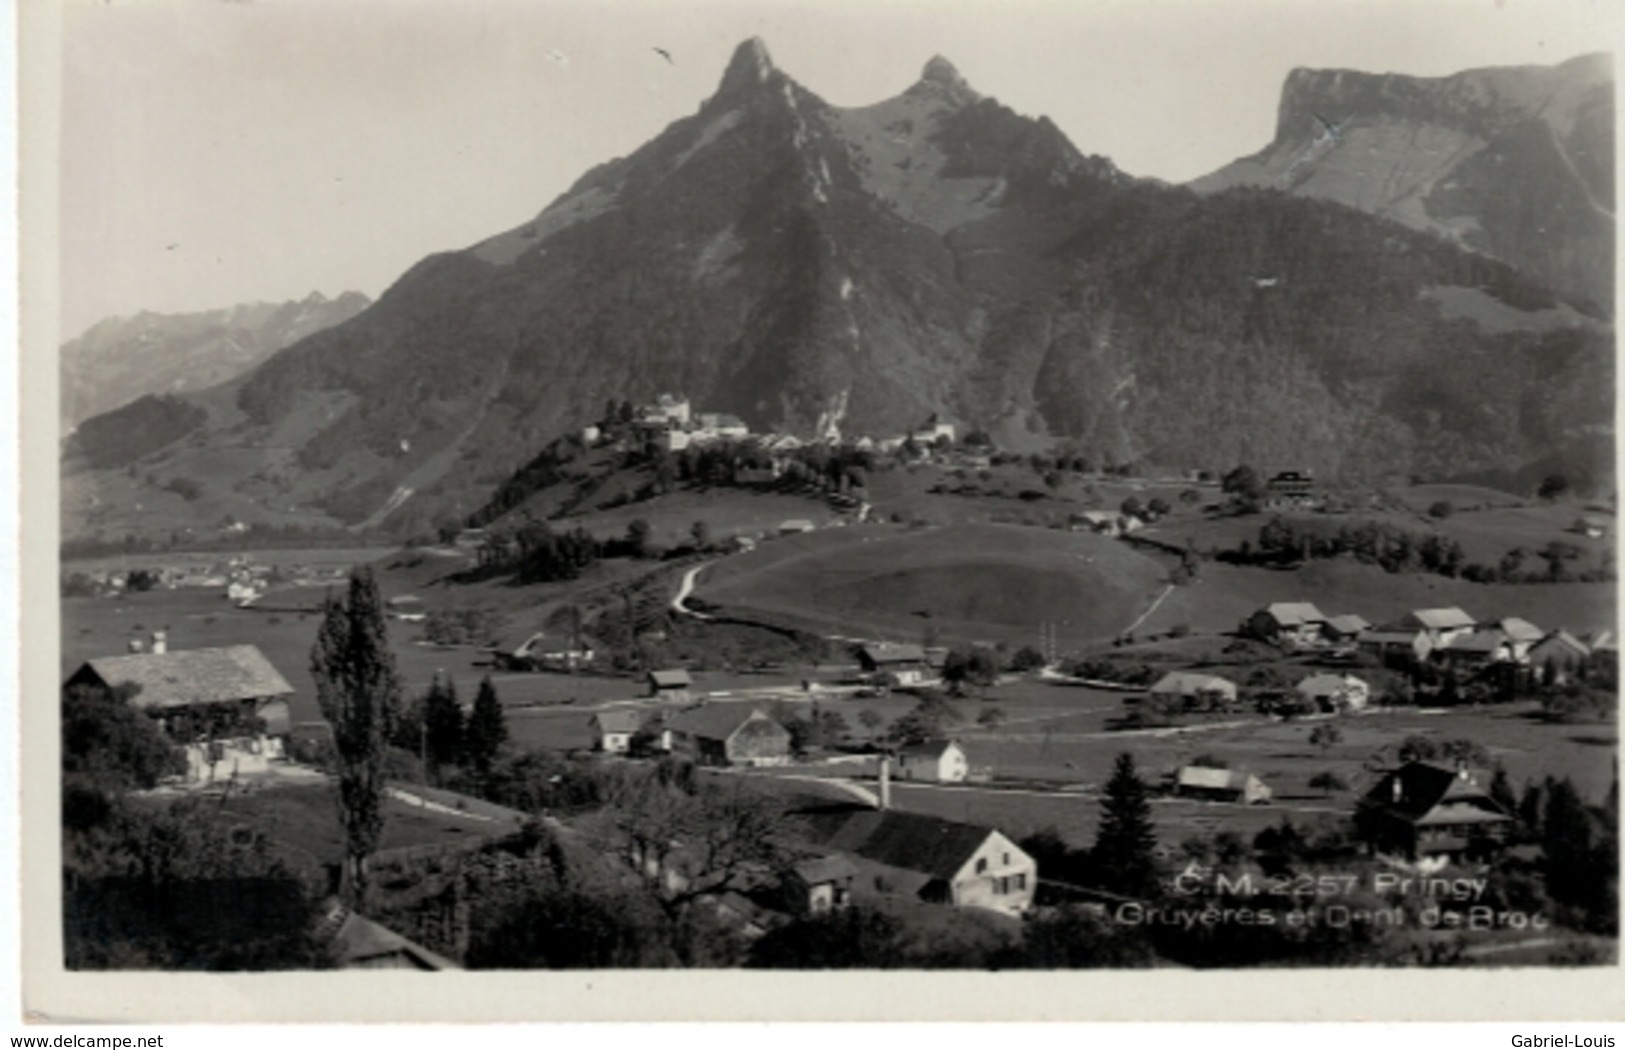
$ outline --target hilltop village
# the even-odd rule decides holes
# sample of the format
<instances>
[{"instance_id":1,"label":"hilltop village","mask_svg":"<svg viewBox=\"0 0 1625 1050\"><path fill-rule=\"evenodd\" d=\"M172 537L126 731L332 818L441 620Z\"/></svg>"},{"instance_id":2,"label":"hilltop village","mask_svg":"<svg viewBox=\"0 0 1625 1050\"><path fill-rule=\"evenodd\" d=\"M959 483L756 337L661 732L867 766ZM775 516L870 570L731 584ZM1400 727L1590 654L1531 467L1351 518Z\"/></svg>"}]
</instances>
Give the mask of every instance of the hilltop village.
<instances>
[{"instance_id":1,"label":"hilltop village","mask_svg":"<svg viewBox=\"0 0 1625 1050\"><path fill-rule=\"evenodd\" d=\"M244 527L219 554L129 553L64 567L64 773L75 854L67 933L75 966L117 965L108 942L155 964L446 968L538 966L976 966L1439 964L1612 959L1618 790L1611 753L1617 698L1612 505L1577 498L1556 478L1529 496L1470 486L1328 487L1293 467L1153 475L1068 454L1016 455L936 417L882 439L752 434L741 420L665 395L645 406L611 402L601 420L553 444L468 516L404 546L366 551L264 546ZM160 901L222 874L211 850L252 845L231 870L273 896L252 934L219 923L141 939L139 907L110 889L112 828L126 835L191 835L198 857L162 874ZM337 806L346 732L319 655L338 622L379 640L392 713L379 752L381 834L358 863ZM108 899L129 912L130 933L105 939Z\"/></svg>"}]
</instances>

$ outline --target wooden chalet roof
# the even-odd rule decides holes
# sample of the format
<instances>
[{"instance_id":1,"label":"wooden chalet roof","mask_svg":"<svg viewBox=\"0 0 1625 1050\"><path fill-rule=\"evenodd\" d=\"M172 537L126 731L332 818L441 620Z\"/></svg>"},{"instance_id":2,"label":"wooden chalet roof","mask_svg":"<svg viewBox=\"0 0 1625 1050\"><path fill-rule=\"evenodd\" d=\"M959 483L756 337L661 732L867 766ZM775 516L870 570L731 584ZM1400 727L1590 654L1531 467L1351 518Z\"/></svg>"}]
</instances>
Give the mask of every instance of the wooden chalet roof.
<instances>
[{"instance_id":1,"label":"wooden chalet roof","mask_svg":"<svg viewBox=\"0 0 1625 1050\"><path fill-rule=\"evenodd\" d=\"M1168 672L1151 687L1151 693L1171 693L1181 695L1192 695L1200 693L1217 691L1229 695L1234 695L1236 691L1235 684L1219 676L1190 672Z\"/></svg>"},{"instance_id":2,"label":"wooden chalet roof","mask_svg":"<svg viewBox=\"0 0 1625 1050\"><path fill-rule=\"evenodd\" d=\"M1551 649L1559 647L1567 649L1580 656L1589 655L1591 649L1582 641L1563 629L1558 629L1545 636L1531 650L1532 655L1538 652L1550 653Z\"/></svg>"},{"instance_id":3,"label":"wooden chalet roof","mask_svg":"<svg viewBox=\"0 0 1625 1050\"><path fill-rule=\"evenodd\" d=\"M1514 642L1536 642L1545 636L1546 632L1528 620L1517 617L1507 617L1497 622L1495 626Z\"/></svg>"},{"instance_id":4,"label":"wooden chalet roof","mask_svg":"<svg viewBox=\"0 0 1625 1050\"><path fill-rule=\"evenodd\" d=\"M656 670L648 673L649 681L658 688L687 688L692 684L690 675L686 669L677 669Z\"/></svg>"},{"instance_id":5,"label":"wooden chalet roof","mask_svg":"<svg viewBox=\"0 0 1625 1050\"><path fill-rule=\"evenodd\" d=\"M1301 626L1326 622L1327 618L1314 604L1306 602L1281 602L1268 605L1264 610L1282 626Z\"/></svg>"},{"instance_id":6,"label":"wooden chalet roof","mask_svg":"<svg viewBox=\"0 0 1625 1050\"><path fill-rule=\"evenodd\" d=\"M1509 643L1508 636L1496 628L1455 637L1444 650L1448 652L1460 652L1484 655L1490 655Z\"/></svg>"},{"instance_id":7,"label":"wooden chalet roof","mask_svg":"<svg viewBox=\"0 0 1625 1050\"><path fill-rule=\"evenodd\" d=\"M1431 630L1449 630L1474 627L1477 622L1467 613L1458 607L1439 608L1415 610L1408 614L1403 623L1409 625L1414 625Z\"/></svg>"},{"instance_id":8,"label":"wooden chalet roof","mask_svg":"<svg viewBox=\"0 0 1625 1050\"><path fill-rule=\"evenodd\" d=\"M1360 804L1363 808L1374 808L1413 824L1432 823L1455 823L1464 821L1440 819L1442 814L1464 812L1461 807L1490 814L1490 818L1511 819L1475 780L1459 771L1428 762L1411 762L1388 774L1365 795ZM1498 822L1487 817L1484 822Z\"/></svg>"},{"instance_id":9,"label":"wooden chalet roof","mask_svg":"<svg viewBox=\"0 0 1625 1050\"><path fill-rule=\"evenodd\" d=\"M700 739L726 741L748 722L755 720L763 721L784 731L774 720L760 711L742 704L707 704L680 712L666 722L667 728L676 733L680 733Z\"/></svg>"},{"instance_id":10,"label":"wooden chalet roof","mask_svg":"<svg viewBox=\"0 0 1625 1050\"><path fill-rule=\"evenodd\" d=\"M796 877L808 886L845 879L855 878L858 873L854 865L845 856L836 855L806 859L792 866L791 870Z\"/></svg>"},{"instance_id":11,"label":"wooden chalet roof","mask_svg":"<svg viewBox=\"0 0 1625 1050\"><path fill-rule=\"evenodd\" d=\"M883 865L946 880L955 876L995 831L989 827L960 823L920 814L843 807L802 816L806 825L820 840L822 848L853 855Z\"/></svg>"},{"instance_id":12,"label":"wooden chalet roof","mask_svg":"<svg viewBox=\"0 0 1625 1050\"><path fill-rule=\"evenodd\" d=\"M340 965L346 968L366 967L384 960L397 959L410 968L426 971L456 970L460 968L452 961L361 915L351 912L345 918L334 936L333 948Z\"/></svg>"},{"instance_id":13,"label":"wooden chalet roof","mask_svg":"<svg viewBox=\"0 0 1625 1050\"><path fill-rule=\"evenodd\" d=\"M1369 622L1357 614L1345 614L1338 616L1332 617L1327 620L1327 624L1338 632L1344 634L1356 634L1366 630L1370 627Z\"/></svg>"},{"instance_id":14,"label":"wooden chalet roof","mask_svg":"<svg viewBox=\"0 0 1625 1050\"><path fill-rule=\"evenodd\" d=\"M1307 696L1327 696L1334 695L1350 687L1367 686L1364 681L1355 677L1334 674L1322 673L1309 676L1297 684L1296 691Z\"/></svg>"},{"instance_id":15,"label":"wooden chalet roof","mask_svg":"<svg viewBox=\"0 0 1625 1050\"><path fill-rule=\"evenodd\" d=\"M878 643L863 646L860 651L868 660L877 665L905 663L923 663L927 660L923 647L914 644Z\"/></svg>"},{"instance_id":16,"label":"wooden chalet roof","mask_svg":"<svg viewBox=\"0 0 1625 1050\"><path fill-rule=\"evenodd\" d=\"M637 710L618 709L598 712L592 718L592 724L596 725L601 732L612 733L636 733L642 725L643 717Z\"/></svg>"},{"instance_id":17,"label":"wooden chalet roof","mask_svg":"<svg viewBox=\"0 0 1625 1050\"><path fill-rule=\"evenodd\" d=\"M1185 766L1180 769L1177 778L1177 785L1183 787L1194 787L1213 790L1228 790L1243 791L1252 776L1244 770L1223 769L1199 766Z\"/></svg>"},{"instance_id":18,"label":"wooden chalet roof","mask_svg":"<svg viewBox=\"0 0 1625 1050\"><path fill-rule=\"evenodd\" d=\"M69 680L69 685L96 679L110 688L130 683L140 687L131 703L140 708L165 708L281 697L293 694L294 689L255 645L241 645L228 647L122 655L88 660Z\"/></svg>"}]
</instances>

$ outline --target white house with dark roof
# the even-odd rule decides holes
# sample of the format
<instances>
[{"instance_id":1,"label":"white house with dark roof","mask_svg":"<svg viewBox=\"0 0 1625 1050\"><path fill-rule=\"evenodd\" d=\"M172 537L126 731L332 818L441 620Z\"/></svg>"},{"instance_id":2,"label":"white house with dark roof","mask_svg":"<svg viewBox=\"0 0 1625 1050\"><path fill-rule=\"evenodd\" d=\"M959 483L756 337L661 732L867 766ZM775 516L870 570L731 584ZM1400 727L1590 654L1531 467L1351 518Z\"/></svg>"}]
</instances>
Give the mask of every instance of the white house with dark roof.
<instances>
[{"instance_id":1,"label":"white house with dark roof","mask_svg":"<svg viewBox=\"0 0 1625 1050\"><path fill-rule=\"evenodd\" d=\"M962 746L956 740L934 740L904 746L898 753L898 774L901 779L945 783L963 783L969 776L968 758Z\"/></svg>"},{"instance_id":2,"label":"white house with dark roof","mask_svg":"<svg viewBox=\"0 0 1625 1050\"><path fill-rule=\"evenodd\" d=\"M858 896L898 896L964 907L980 907L1018 916L1031 905L1037 882L1037 863L998 829L918 814L854 807L835 806L796 814L797 823L821 852L845 854L859 871L852 890Z\"/></svg>"},{"instance_id":3,"label":"white house with dark roof","mask_svg":"<svg viewBox=\"0 0 1625 1050\"><path fill-rule=\"evenodd\" d=\"M189 780L204 781L223 776L265 773L271 761L282 758L291 723L287 699L295 690L255 645L130 654L90 659L64 682L64 691L80 687L108 689L134 688L128 702L154 719L168 736L186 749Z\"/></svg>"},{"instance_id":4,"label":"white house with dark roof","mask_svg":"<svg viewBox=\"0 0 1625 1050\"><path fill-rule=\"evenodd\" d=\"M611 709L596 713L590 721L594 742L594 749L607 754L626 754L630 749L630 742L642 726L643 718L638 711L627 709Z\"/></svg>"}]
</instances>

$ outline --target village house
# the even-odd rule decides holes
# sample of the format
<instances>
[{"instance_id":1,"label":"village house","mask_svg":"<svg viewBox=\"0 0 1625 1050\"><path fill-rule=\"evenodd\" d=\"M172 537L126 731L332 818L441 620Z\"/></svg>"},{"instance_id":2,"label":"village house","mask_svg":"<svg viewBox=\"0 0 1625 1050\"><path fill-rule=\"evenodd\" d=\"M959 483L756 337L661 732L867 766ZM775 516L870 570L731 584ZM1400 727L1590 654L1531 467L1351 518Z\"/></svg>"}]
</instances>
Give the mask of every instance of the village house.
<instances>
[{"instance_id":1,"label":"village house","mask_svg":"<svg viewBox=\"0 0 1625 1050\"><path fill-rule=\"evenodd\" d=\"M1398 626L1403 629L1413 629L1426 632L1432 649L1448 646L1453 640L1474 630L1477 624L1473 617L1457 607L1414 610L1401 619Z\"/></svg>"},{"instance_id":2,"label":"village house","mask_svg":"<svg viewBox=\"0 0 1625 1050\"><path fill-rule=\"evenodd\" d=\"M901 779L945 783L963 783L969 776L968 758L962 746L955 740L934 740L904 746L898 753L898 774Z\"/></svg>"},{"instance_id":3,"label":"village house","mask_svg":"<svg viewBox=\"0 0 1625 1050\"><path fill-rule=\"evenodd\" d=\"M423 622L427 619L426 605L422 598L411 594L392 597L386 601L386 614L389 618L404 622Z\"/></svg>"},{"instance_id":4,"label":"village house","mask_svg":"<svg viewBox=\"0 0 1625 1050\"><path fill-rule=\"evenodd\" d=\"M780 765L789 761L792 739L786 729L761 711L739 704L705 704L679 713L667 719L662 735L662 749L673 754L687 757L701 765L716 766L759 766Z\"/></svg>"},{"instance_id":5,"label":"village house","mask_svg":"<svg viewBox=\"0 0 1625 1050\"><path fill-rule=\"evenodd\" d=\"M1345 614L1329 618L1322 629L1323 636L1329 642L1340 645L1355 643L1371 625L1362 617L1357 614Z\"/></svg>"},{"instance_id":6,"label":"village house","mask_svg":"<svg viewBox=\"0 0 1625 1050\"><path fill-rule=\"evenodd\" d=\"M1218 676L1193 672L1169 672L1152 685L1149 691L1153 697L1167 698L1172 697L1180 699L1186 707L1195 705L1226 707L1234 705L1237 699L1237 688L1234 683Z\"/></svg>"},{"instance_id":7,"label":"village house","mask_svg":"<svg viewBox=\"0 0 1625 1050\"><path fill-rule=\"evenodd\" d=\"M642 725L642 716L634 710L617 709L598 712L589 720L594 742L594 750L609 754L624 754L629 752L632 738L638 733Z\"/></svg>"},{"instance_id":8,"label":"village house","mask_svg":"<svg viewBox=\"0 0 1625 1050\"><path fill-rule=\"evenodd\" d=\"M1306 602L1278 602L1269 605L1253 613L1247 620L1245 633L1257 639L1291 648L1312 644L1320 640L1327 618L1314 604Z\"/></svg>"},{"instance_id":9,"label":"village house","mask_svg":"<svg viewBox=\"0 0 1625 1050\"><path fill-rule=\"evenodd\" d=\"M1531 648L1546 636L1546 632L1528 620L1518 617L1506 617L1491 624L1484 625L1484 629L1499 631L1506 639L1509 645L1512 659L1521 663L1526 661Z\"/></svg>"},{"instance_id":10,"label":"village house","mask_svg":"<svg viewBox=\"0 0 1625 1050\"><path fill-rule=\"evenodd\" d=\"M1350 674L1339 675L1323 673L1310 676L1299 682L1295 688L1299 696L1312 703L1322 712L1359 711L1368 705L1370 697L1370 689L1368 683Z\"/></svg>"},{"instance_id":11,"label":"village house","mask_svg":"<svg viewBox=\"0 0 1625 1050\"><path fill-rule=\"evenodd\" d=\"M857 654L860 667L865 674L877 677L886 684L894 688L906 688L925 684L929 677L927 657L923 648L917 645L909 644L878 643L860 647Z\"/></svg>"},{"instance_id":12,"label":"village house","mask_svg":"<svg viewBox=\"0 0 1625 1050\"><path fill-rule=\"evenodd\" d=\"M823 914L848 907L851 902L852 885L859 873L855 865L846 857L838 855L809 858L792 865L785 873L781 886L781 893L785 904L795 914L808 916Z\"/></svg>"},{"instance_id":13,"label":"village house","mask_svg":"<svg viewBox=\"0 0 1625 1050\"><path fill-rule=\"evenodd\" d=\"M1358 834L1375 852L1398 855L1413 860L1442 857L1454 861L1487 859L1498 852L1514 822L1512 817L1479 785L1466 768L1452 769L1425 762L1410 762L1385 776L1357 804L1355 821Z\"/></svg>"},{"instance_id":14,"label":"village house","mask_svg":"<svg viewBox=\"0 0 1625 1050\"><path fill-rule=\"evenodd\" d=\"M1417 661L1425 660L1434 648L1433 642L1427 632L1418 628L1403 628L1396 625L1367 631L1361 634L1356 644L1359 650L1385 660L1398 656Z\"/></svg>"},{"instance_id":15,"label":"village house","mask_svg":"<svg viewBox=\"0 0 1625 1050\"><path fill-rule=\"evenodd\" d=\"M1318 505L1319 501L1314 491L1314 481L1307 472L1283 471L1270 478L1265 484L1263 504L1266 509L1276 510L1309 508Z\"/></svg>"},{"instance_id":16,"label":"village house","mask_svg":"<svg viewBox=\"0 0 1625 1050\"><path fill-rule=\"evenodd\" d=\"M846 855L859 873L852 885L854 895L896 896L957 906L985 908L1019 916L1031 906L1037 879L1037 862L1003 834L993 828L918 814L836 805L796 814L797 822L815 842L817 849Z\"/></svg>"},{"instance_id":17,"label":"village house","mask_svg":"<svg viewBox=\"0 0 1625 1050\"><path fill-rule=\"evenodd\" d=\"M291 721L287 699L295 691L256 646L248 645L165 652L161 651L98 658L85 662L66 681L63 688L88 687L113 690L126 685L137 687L129 702L155 720L168 737L184 747L189 782L209 782L219 777L266 773L272 761L283 758Z\"/></svg>"},{"instance_id":18,"label":"village house","mask_svg":"<svg viewBox=\"0 0 1625 1050\"><path fill-rule=\"evenodd\" d=\"M1114 538L1124 533L1121 514L1099 510L1082 511L1069 515L1069 528L1073 531L1083 531Z\"/></svg>"},{"instance_id":19,"label":"village house","mask_svg":"<svg viewBox=\"0 0 1625 1050\"><path fill-rule=\"evenodd\" d=\"M1481 630L1455 637L1448 643L1433 650L1431 655L1435 661L1451 667L1473 669L1499 663L1508 663L1514 660L1513 647L1509 638L1499 630Z\"/></svg>"},{"instance_id":20,"label":"village house","mask_svg":"<svg viewBox=\"0 0 1625 1050\"><path fill-rule=\"evenodd\" d=\"M1179 796L1213 801L1234 802L1250 805L1268 803L1272 797L1272 789L1254 775L1244 771L1192 765L1181 767L1176 776L1174 791Z\"/></svg>"},{"instance_id":21,"label":"village house","mask_svg":"<svg viewBox=\"0 0 1625 1050\"><path fill-rule=\"evenodd\" d=\"M408 970L431 972L461 969L456 963L374 921L349 910L334 901L318 929L318 935L327 935L330 954L339 969L383 970Z\"/></svg>"},{"instance_id":22,"label":"village house","mask_svg":"<svg viewBox=\"0 0 1625 1050\"><path fill-rule=\"evenodd\" d=\"M646 680L650 689L649 696L669 703L686 704L692 700L692 681L688 671L683 668L649 671Z\"/></svg>"},{"instance_id":23,"label":"village house","mask_svg":"<svg viewBox=\"0 0 1625 1050\"><path fill-rule=\"evenodd\" d=\"M595 658L595 650L585 641L577 643L550 637L544 632L537 631L529 634L516 643L511 642L486 649L497 665L505 669L525 671L549 669L574 671L591 665Z\"/></svg>"},{"instance_id":24,"label":"village house","mask_svg":"<svg viewBox=\"0 0 1625 1050\"><path fill-rule=\"evenodd\" d=\"M1592 649L1566 630L1557 629L1546 636L1528 650L1527 663L1542 674L1549 665L1554 683L1562 684L1591 656Z\"/></svg>"},{"instance_id":25,"label":"village house","mask_svg":"<svg viewBox=\"0 0 1625 1050\"><path fill-rule=\"evenodd\" d=\"M659 395L655 403L638 408L637 421L641 423L657 423L672 426L685 426L690 423L692 415L689 398L664 393Z\"/></svg>"}]
</instances>

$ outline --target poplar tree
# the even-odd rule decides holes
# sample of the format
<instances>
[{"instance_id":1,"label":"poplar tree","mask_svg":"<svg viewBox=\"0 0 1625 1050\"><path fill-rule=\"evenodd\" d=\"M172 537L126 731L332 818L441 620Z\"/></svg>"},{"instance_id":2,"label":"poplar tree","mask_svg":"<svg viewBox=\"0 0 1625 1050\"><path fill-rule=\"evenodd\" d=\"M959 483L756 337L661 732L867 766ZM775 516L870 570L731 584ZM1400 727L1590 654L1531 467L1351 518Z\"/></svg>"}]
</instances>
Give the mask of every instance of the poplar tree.
<instances>
[{"instance_id":1,"label":"poplar tree","mask_svg":"<svg viewBox=\"0 0 1625 1050\"><path fill-rule=\"evenodd\" d=\"M342 891L349 906L364 907L368 885L366 859L376 850L383 827L384 770L388 739L400 715L401 687L393 654L388 645L385 620L377 585L370 568L362 567L351 571L346 601L328 598L311 656L311 670L321 711L331 728L337 756L340 813L346 836L346 855Z\"/></svg>"}]
</instances>

